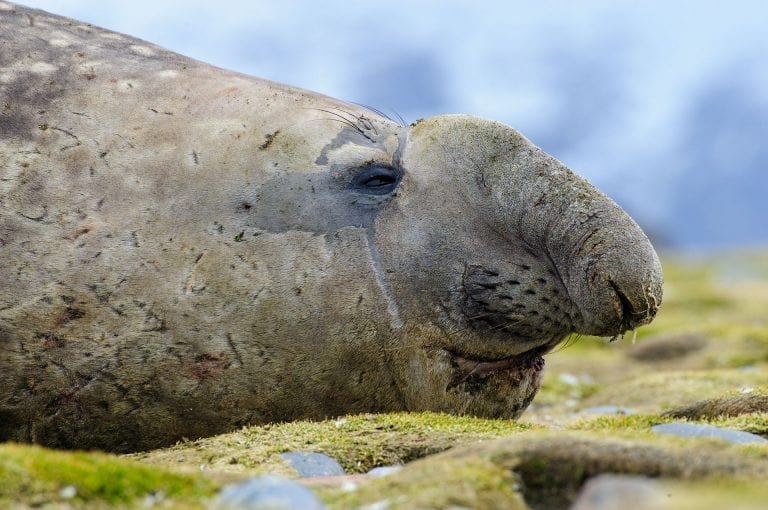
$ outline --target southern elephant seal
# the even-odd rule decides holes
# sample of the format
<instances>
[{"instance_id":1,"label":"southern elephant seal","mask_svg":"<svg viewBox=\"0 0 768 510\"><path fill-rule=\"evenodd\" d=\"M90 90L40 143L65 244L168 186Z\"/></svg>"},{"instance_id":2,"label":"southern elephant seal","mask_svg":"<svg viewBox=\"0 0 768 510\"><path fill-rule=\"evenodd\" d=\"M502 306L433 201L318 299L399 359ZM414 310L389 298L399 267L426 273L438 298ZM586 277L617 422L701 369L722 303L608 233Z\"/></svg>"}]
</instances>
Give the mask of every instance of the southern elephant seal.
<instances>
[{"instance_id":1,"label":"southern elephant seal","mask_svg":"<svg viewBox=\"0 0 768 510\"><path fill-rule=\"evenodd\" d=\"M494 417L516 417L527 407L539 387L545 354L571 333L615 336L652 320L662 298L659 260L643 232L616 204L508 126L469 116L438 116L405 127L365 109L310 92L222 70L170 52L146 42L36 10L0 2L0 408L0 439L35 442L58 447L95 447L118 451L145 449L255 423L388 410L437 410Z\"/></svg>"}]
</instances>

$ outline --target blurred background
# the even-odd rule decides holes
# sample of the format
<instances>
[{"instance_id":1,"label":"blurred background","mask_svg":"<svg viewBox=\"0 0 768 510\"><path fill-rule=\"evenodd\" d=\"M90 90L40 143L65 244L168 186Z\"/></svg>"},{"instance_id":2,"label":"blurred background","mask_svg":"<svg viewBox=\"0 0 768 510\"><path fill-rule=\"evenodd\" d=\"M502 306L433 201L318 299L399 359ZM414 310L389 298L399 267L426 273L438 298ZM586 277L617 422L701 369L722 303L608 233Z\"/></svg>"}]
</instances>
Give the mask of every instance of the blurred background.
<instances>
[{"instance_id":1,"label":"blurred background","mask_svg":"<svg viewBox=\"0 0 768 510\"><path fill-rule=\"evenodd\" d=\"M374 107L408 122L440 113L470 113L507 122L614 198L644 227L659 248L688 254L768 246L768 3L761 0L616 2L612 0L460 2L390 0L386 2L219 0L105 2L101 0L21 0L30 5L151 41L167 48L216 65Z\"/></svg>"}]
</instances>

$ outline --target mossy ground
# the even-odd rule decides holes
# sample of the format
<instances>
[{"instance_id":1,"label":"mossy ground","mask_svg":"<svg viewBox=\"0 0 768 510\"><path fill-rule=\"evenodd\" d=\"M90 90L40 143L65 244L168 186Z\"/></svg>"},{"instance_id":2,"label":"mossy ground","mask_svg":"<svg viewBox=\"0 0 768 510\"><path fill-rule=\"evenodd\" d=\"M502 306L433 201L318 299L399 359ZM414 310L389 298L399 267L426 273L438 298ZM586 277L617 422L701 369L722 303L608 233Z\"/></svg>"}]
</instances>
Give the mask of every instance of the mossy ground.
<instances>
[{"instance_id":1,"label":"mossy ground","mask_svg":"<svg viewBox=\"0 0 768 510\"><path fill-rule=\"evenodd\" d=\"M1 444L0 449L0 507L37 507L52 506L61 508L90 506L95 507L106 507L144 504L154 501L180 508L198 508L201 500L213 494L218 484L202 476L186 476L152 468L133 461L95 452L61 452L33 446L10 444Z\"/></svg>"},{"instance_id":2,"label":"mossy ground","mask_svg":"<svg viewBox=\"0 0 768 510\"><path fill-rule=\"evenodd\" d=\"M768 474L768 445L733 446L715 440L660 437L649 429L655 424L686 419L768 436L768 410L764 409L768 391L768 255L743 254L709 259L665 258L665 301L655 322L615 342L594 338L572 339L548 357L545 383L530 410L517 422L423 413L350 416L321 422L300 422L247 428L221 436L178 444L172 448L121 457L92 453L66 453L19 445L0 445L0 507L142 507L153 500L164 508L201 508L220 485L253 474L271 472L291 477L297 474L278 457L284 451L319 451L338 459L348 473L364 473L378 465L406 464L402 470L385 478L356 478L354 490L331 483L312 486L333 509L375 504L382 508L443 508L452 506L478 508L556 508L568 504L588 477L601 472L639 473L662 478L672 508L758 508L768 497L766 486L749 478ZM594 413L596 406L613 406L631 411L629 415Z\"/></svg>"},{"instance_id":3,"label":"mossy ground","mask_svg":"<svg viewBox=\"0 0 768 510\"><path fill-rule=\"evenodd\" d=\"M293 471L280 458L279 453L291 451L311 451L324 453L339 460L347 473L364 473L377 466L401 464L446 450L458 444L505 436L537 427L509 420L491 420L469 417L458 417L434 413L395 413L348 416L340 419L317 422L297 422L245 428L239 431L214 437L180 444L171 448L130 455L146 463L164 466L175 470L200 469L224 473L260 474L266 472L293 475Z\"/></svg>"}]
</instances>

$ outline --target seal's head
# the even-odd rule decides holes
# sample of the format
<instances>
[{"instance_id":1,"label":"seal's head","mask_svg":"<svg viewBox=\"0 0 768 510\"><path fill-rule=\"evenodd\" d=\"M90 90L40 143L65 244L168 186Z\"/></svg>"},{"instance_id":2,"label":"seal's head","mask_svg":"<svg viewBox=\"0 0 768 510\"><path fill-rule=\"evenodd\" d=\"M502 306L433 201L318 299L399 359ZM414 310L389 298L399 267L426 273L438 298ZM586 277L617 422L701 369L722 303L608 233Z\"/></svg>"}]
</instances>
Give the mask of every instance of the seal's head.
<instances>
[{"instance_id":1,"label":"seal's head","mask_svg":"<svg viewBox=\"0 0 768 510\"><path fill-rule=\"evenodd\" d=\"M652 320L661 302L662 280L659 259L642 230L615 203L508 126L470 116L441 116L418 122L405 130L402 153L386 191L392 198L380 209L370 227L384 279L391 294L390 311L402 325L406 339L393 346L397 378L409 409L431 409L499 417L517 417L527 406L540 386L544 355L571 333L616 336Z\"/></svg>"},{"instance_id":2,"label":"seal's head","mask_svg":"<svg viewBox=\"0 0 768 510\"><path fill-rule=\"evenodd\" d=\"M571 333L616 336L651 321L661 303L662 281L659 258L638 225L611 200L511 128L500 123L464 115L438 116L405 127L338 106L316 109L344 124L338 134L324 146L314 164L325 170L315 175L312 191L297 196L287 190L310 189L309 182L280 182L269 196L279 197L279 204L261 200L260 225L268 224L279 210L279 222L329 235L343 226L366 230L369 271L375 276L383 304L359 317L374 322L384 338L389 367L405 408L413 410L435 410L498 417L517 417L529 404L540 385L544 361L542 357ZM286 215L298 203L315 214L296 217ZM315 193L319 182L327 182L324 193Z\"/></svg>"}]
</instances>

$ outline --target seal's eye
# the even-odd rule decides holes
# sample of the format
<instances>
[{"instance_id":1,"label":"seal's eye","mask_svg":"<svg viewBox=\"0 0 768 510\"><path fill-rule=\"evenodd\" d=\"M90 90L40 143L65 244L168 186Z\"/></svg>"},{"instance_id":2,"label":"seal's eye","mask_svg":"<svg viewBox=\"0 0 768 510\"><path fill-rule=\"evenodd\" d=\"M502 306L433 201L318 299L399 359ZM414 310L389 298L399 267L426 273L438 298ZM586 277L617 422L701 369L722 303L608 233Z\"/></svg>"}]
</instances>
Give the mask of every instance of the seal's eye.
<instances>
[{"instance_id":1,"label":"seal's eye","mask_svg":"<svg viewBox=\"0 0 768 510\"><path fill-rule=\"evenodd\" d=\"M353 178L350 187L354 190L363 193L377 195L385 195L394 191L400 180L401 175L399 171L391 167L380 165L370 165L362 168Z\"/></svg>"}]
</instances>

